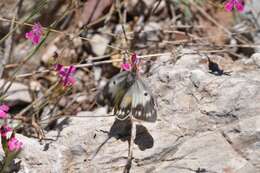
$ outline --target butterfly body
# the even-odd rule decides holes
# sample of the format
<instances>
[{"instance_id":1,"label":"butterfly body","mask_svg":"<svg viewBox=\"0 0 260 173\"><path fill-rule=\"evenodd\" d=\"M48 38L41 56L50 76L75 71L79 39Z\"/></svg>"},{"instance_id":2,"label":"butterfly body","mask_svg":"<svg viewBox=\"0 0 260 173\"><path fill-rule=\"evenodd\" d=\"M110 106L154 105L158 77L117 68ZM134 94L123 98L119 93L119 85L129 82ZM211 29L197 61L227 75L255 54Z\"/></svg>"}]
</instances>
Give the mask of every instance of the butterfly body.
<instances>
[{"instance_id":1,"label":"butterfly body","mask_svg":"<svg viewBox=\"0 0 260 173\"><path fill-rule=\"evenodd\" d=\"M109 110L113 110L115 116L119 119L123 120L132 115L134 119L150 122L155 122L157 117L156 104L153 96L147 85L143 79L138 75L136 71L123 71L111 78L109 82L105 86L102 91L98 94L97 99L97 103L103 106L108 104Z\"/></svg>"}]
</instances>

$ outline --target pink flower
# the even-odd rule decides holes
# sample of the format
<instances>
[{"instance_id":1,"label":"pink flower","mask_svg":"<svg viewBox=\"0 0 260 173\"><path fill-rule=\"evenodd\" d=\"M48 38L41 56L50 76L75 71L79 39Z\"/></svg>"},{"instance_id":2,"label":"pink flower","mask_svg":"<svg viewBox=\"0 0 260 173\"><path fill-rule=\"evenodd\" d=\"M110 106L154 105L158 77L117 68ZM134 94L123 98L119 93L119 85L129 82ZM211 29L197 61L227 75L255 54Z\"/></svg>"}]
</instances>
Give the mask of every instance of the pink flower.
<instances>
[{"instance_id":1,"label":"pink flower","mask_svg":"<svg viewBox=\"0 0 260 173\"><path fill-rule=\"evenodd\" d=\"M64 67L64 66L60 64L56 64L55 66L55 70L59 73L60 78L64 86L69 86L73 85L76 81L72 75L75 73L76 69L74 66Z\"/></svg>"},{"instance_id":2,"label":"pink flower","mask_svg":"<svg viewBox=\"0 0 260 173\"><path fill-rule=\"evenodd\" d=\"M9 109L9 106L8 106L4 104L0 106L0 118L5 119L8 117L7 113Z\"/></svg>"},{"instance_id":3,"label":"pink flower","mask_svg":"<svg viewBox=\"0 0 260 173\"><path fill-rule=\"evenodd\" d=\"M139 58L136 54L135 52L134 55L133 53L130 59L130 63L126 62L126 60L124 59L122 64L121 65L121 69L123 69L125 71L131 71L133 69L138 69L137 65L138 66L140 62L140 59Z\"/></svg>"},{"instance_id":4,"label":"pink flower","mask_svg":"<svg viewBox=\"0 0 260 173\"><path fill-rule=\"evenodd\" d=\"M131 57L131 64L134 65L134 64L137 65L140 63L140 60L136 53L134 53Z\"/></svg>"},{"instance_id":5,"label":"pink flower","mask_svg":"<svg viewBox=\"0 0 260 173\"><path fill-rule=\"evenodd\" d=\"M127 63L123 63L122 65L121 63L121 68L125 71L131 71L132 66L130 65L132 64Z\"/></svg>"},{"instance_id":6,"label":"pink flower","mask_svg":"<svg viewBox=\"0 0 260 173\"><path fill-rule=\"evenodd\" d=\"M0 129L1 136L4 138L6 138L7 134L7 133L12 131L12 128L7 125L2 125Z\"/></svg>"},{"instance_id":7,"label":"pink flower","mask_svg":"<svg viewBox=\"0 0 260 173\"><path fill-rule=\"evenodd\" d=\"M245 9L244 8L243 0L229 0L225 5L226 12L227 10L228 12L232 11L233 7L234 7L240 12L241 12Z\"/></svg>"},{"instance_id":8,"label":"pink flower","mask_svg":"<svg viewBox=\"0 0 260 173\"><path fill-rule=\"evenodd\" d=\"M18 151L23 147L23 143L16 138L17 137L11 137L8 141L7 143L9 151L11 152L14 151Z\"/></svg>"},{"instance_id":9,"label":"pink flower","mask_svg":"<svg viewBox=\"0 0 260 173\"><path fill-rule=\"evenodd\" d=\"M41 24L38 22L39 23L35 23L33 26L31 31L26 33L25 36L27 39L31 40L34 45L35 45L39 44L41 37L43 33Z\"/></svg>"}]
</instances>

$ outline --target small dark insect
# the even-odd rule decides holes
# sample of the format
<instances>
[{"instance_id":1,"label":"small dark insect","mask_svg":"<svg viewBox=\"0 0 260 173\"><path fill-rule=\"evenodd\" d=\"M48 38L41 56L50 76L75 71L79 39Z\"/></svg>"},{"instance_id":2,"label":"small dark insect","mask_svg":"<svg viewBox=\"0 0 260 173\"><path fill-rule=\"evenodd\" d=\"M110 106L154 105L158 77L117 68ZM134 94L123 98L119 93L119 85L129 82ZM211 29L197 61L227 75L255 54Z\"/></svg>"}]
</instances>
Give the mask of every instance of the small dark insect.
<instances>
[{"instance_id":1,"label":"small dark insect","mask_svg":"<svg viewBox=\"0 0 260 173\"><path fill-rule=\"evenodd\" d=\"M211 73L218 76L225 75L230 75L230 73L228 72L224 72L224 70L220 69L218 64L212 61L212 59L211 61L209 57L207 57L208 59L208 67L210 71L210 73Z\"/></svg>"},{"instance_id":2,"label":"small dark insect","mask_svg":"<svg viewBox=\"0 0 260 173\"><path fill-rule=\"evenodd\" d=\"M208 171L206 169L202 168L198 168L196 171L196 173L206 173Z\"/></svg>"},{"instance_id":3,"label":"small dark insect","mask_svg":"<svg viewBox=\"0 0 260 173\"><path fill-rule=\"evenodd\" d=\"M196 173L206 173L207 172L206 169L202 168L198 168L196 171Z\"/></svg>"}]
</instances>

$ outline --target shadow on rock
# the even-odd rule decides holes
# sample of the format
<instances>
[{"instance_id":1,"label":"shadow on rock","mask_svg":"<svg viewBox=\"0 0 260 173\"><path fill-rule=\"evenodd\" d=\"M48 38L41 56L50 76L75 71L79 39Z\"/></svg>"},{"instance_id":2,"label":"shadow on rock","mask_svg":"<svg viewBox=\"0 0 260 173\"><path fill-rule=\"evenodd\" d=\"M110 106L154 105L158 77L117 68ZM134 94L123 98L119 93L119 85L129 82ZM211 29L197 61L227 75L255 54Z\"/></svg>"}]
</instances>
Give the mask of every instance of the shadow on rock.
<instances>
[{"instance_id":1,"label":"shadow on rock","mask_svg":"<svg viewBox=\"0 0 260 173\"><path fill-rule=\"evenodd\" d=\"M129 118L123 121L119 120L116 119L111 127L108 136L109 134L109 138L114 137L123 141L130 140L131 128L131 122ZM134 141L134 143L138 146L140 150L144 151L146 149L152 148L154 144L154 140L150 133L148 132L147 128L140 124L136 125L136 135Z\"/></svg>"},{"instance_id":2,"label":"shadow on rock","mask_svg":"<svg viewBox=\"0 0 260 173\"><path fill-rule=\"evenodd\" d=\"M110 138L114 137L122 141L128 141L129 144L131 133L131 121L129 118L123 121L121 120L116 119L111 127L109 132L108 133L108 138L98 147L96 151L93 155L91 159L92 161L106 142L107 143ZM150 133L148 132L147 128L142 125L136 125L136 135L134 141L134 143L138 146L141 151L143 151L146 149L152 148L154 144L154 140Z\"/></svg>"}]
</instances>

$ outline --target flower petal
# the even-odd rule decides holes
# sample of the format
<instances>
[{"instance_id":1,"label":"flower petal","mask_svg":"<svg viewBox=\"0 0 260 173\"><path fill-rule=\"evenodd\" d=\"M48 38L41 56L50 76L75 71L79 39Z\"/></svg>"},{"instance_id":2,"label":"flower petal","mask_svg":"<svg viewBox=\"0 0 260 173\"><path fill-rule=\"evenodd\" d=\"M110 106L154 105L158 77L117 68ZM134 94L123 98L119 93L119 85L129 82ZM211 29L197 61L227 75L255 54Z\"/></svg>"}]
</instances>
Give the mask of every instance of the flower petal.
<instances>
[{"instance_id":1,"label":"flower petal","mask_svg":"<svg viewBox=\"0 0 260 173\"><path fill-rule=\"evenodd\" d=\"M9 110L9 106L5 104L4 104L0 106L0 110L2 110L6 112Z\"/></svg>"},{"instance_id":2,"label":"flower petal","mask_svg":"<svg viewBox=\"0 0 260 173\"><path fill-rule=\"evenodd\" d=\"M56 71L60 71L61 70L63 66L60 64L55 64L54 67Z\"/></svg>"},{"instance_id":3,"label":"flower petal","mask_svg":"<svg viewBox=\"0 0 260 173\"><path fill-rule=\"evenodd\" d=\"M8 143L7 141L9 151L12 151L10 152L15 151L16 151L20 150L23 146L23 143L16 138L17 137L12 137L12 138L8 140Z\"/></svg>"},{"instance_id":4,"label":"flower petal","mask_svg":"<svg viewBox=\"0 0 260 173\"><path fill-rule=\"evenodd\" d=\"M38 22L36 23L35 23L32 29L32 30L35 34L40 35L42 34L42 27L40 23Z\"/></svg>"},{"instance_id":5,"label":"flower petal","mask_svg":"<svg viewBox=\"0 0 260 173\"><path fill-rule=\"evenodd\" d=\"M32 39L33 37L33 32L31 30L29 33L28 31L25 35L26 38L28 39Z\"/></svg>"},{"instance_id":6,"label":"flower petal","mask_svg":"<svg viewBox=\"0 0 260 173\"><path fill-rule=\"evenodd\" d=\"M72 76L72 73L73 75L76 71L76 67L72 65L73 66L65 67L59 64L56 64L55 66L55 70L58 71L58 76L59 74L60 79L64 86L69 86L73 85L76 81Z\"/></svg>"},{"instance_id":7,"label":"flower petal","mask_svg":"<svg viewBox=\"0 0 260 173\"><path fill-rule=\"evenodd\" d=\"M70 86L74 84L75 84L76 81L75 78L74 78L70 76L69 76L65 82L64 83L65 86Z\"/></svg>"},{"instance_id":8,"label":"flower petal","mask_svg":"<svg viewBox=\"0 0 260 173\"><path fill-rule=\"evenodd\" d=\"M40 23L35 23L33 26L31 31L26 33L25 36L28 40L32 40L30 41L35 45L39 44L40 42L43 31L42 30L42 25L41 27Z\"/></svg>"},{"instance_id":9,"label":"flower petal","mask_svg":"<svg viewBox=\"0 0 260 173\"><path fill-rule=\"evenodd\" d=\"M76 71L76 67L72 65L70 66L69 66L68 70L69 68L69 73L72 74L74 74Z\"/></svg>"},{"instance_id":10,"label":"flower petal","mask_svg":"<svg viewBox=\"0 0 260 173\"><path fill-rule=\"evenodd\" d=\"M131 64L127 63L123 63L122 65L121 63L121 68L126 71L130 71L131 69Z\"/></svg>"},{"instance_id":11,"label":"flower petal","mask_svg":"<svg viewBox=\"0 0 260 173\"><path fill-rule=\"evenodd\" d=\"M0 118L2 119L6 119L8 117L7 113L2 110L0 110Z\"/></svg>"},{"instance_id":12,"label":"flower petal","mask_svg":"<svg viewBox=\"0 0 260 173\"><path fill-rule=\"evenodd\" d=\"M231 12L233 8L233 7L235 4L234 5L235 1L233 0L229 0L225 5L225 7L226 11Z\"/></svg>"},{"instance_id":13,"label":"flower petal","mask_svg":"<svg viewBox=\"0 0 260 173\"><path fill-rule=\"evenodd\" d=\"M244 8L244 6L242 2L238 0L237 0L235 5L236 9L240 12L243 12Z\"/></svg>"},{"instance_id":14,"label":"flower petal","mask_svg":"<svg viewBox=\"0 0 260 173\"><path fill-rule=\"evenodd\" d=\"M38 35L36 35L31 39L33 44L35 45L39 44L40 40L40 36Z\"/></svg>"}]
</instances>

